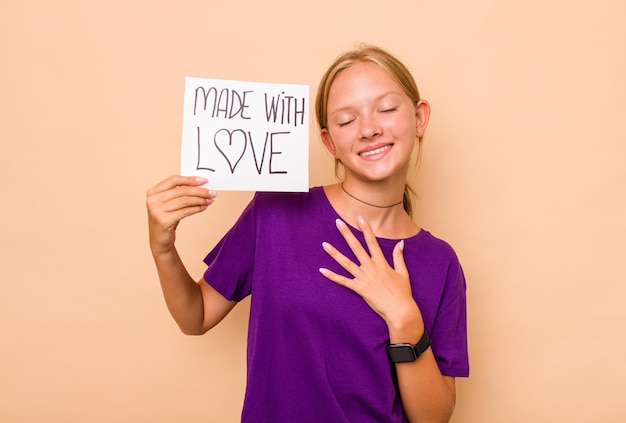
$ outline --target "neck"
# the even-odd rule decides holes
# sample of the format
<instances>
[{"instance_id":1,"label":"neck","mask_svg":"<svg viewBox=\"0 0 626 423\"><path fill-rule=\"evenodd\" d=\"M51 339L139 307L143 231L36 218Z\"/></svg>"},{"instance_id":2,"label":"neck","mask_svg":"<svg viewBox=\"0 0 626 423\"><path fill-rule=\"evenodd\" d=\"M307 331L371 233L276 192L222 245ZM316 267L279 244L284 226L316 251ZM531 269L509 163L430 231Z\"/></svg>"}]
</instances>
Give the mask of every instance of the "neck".
<instances>
[{"instance_id":1,"label":"neck","mask_svg":"<svg viewBox=\"0 0 626 423\"><path fill-rule=\"evenodd\" d=\"M358 217L360 216L366 219L376 236L385 238L396 239L405 238L414 235L420 230L400 204L391 205L398 202L404 191L393 190L393 197L390 187L381 188L370 187L369 192L356 190L352 192L352 184L346 183L344 189L358 198L356 199L349 195L341 188L341 184L335 184L324 188L330 203L342 219L354 227L358 227ZM392 206L387 208L374 207L365 203L370 203L375 206Z\"/></svg>"},{"instance_id":2,"label":"neck","mask_svg":"<svg viewBox=\"0 0 626 423\"><path fill-rule=\"evenodd\" d=\"M384 205L382 205L371 203L360 198L352 194L345 188L344 183L345 182L341 182L340 186L344 193L353 199L361 203L371 207L384 209L393 207L398 206L404 203L404 200L397 201L390 204Z\"/></svg>"}]
</instances>

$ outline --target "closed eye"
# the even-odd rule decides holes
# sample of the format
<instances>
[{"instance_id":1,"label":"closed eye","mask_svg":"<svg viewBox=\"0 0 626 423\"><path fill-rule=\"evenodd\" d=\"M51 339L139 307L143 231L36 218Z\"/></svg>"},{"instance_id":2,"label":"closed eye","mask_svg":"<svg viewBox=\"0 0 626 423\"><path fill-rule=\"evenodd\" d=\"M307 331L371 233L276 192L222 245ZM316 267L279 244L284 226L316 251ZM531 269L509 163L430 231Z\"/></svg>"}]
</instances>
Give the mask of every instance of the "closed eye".
<instances>
[{"instance_id":1,"label":"closed eye","mask_svg":"<svg viewBox=\"0 0 626 423\"><path fill-rule=\"evenodd\" d=\"M354 119L351 119L351 120L339 123L338 126L340 127L344 127L348 125L354 121Z\"/></svg>"},{"instance_id":2,"label":"closed eye","mask_svg":"<svg viewBox=\"0 0 626 423\"><path fill-rule=\"evenodd\" d=\"M392 112L396 111L398 108L399 107L392 107L394 108L390 108L382 110L381 109L381 113L385 113Z\"/></svg>"}]
</instances>

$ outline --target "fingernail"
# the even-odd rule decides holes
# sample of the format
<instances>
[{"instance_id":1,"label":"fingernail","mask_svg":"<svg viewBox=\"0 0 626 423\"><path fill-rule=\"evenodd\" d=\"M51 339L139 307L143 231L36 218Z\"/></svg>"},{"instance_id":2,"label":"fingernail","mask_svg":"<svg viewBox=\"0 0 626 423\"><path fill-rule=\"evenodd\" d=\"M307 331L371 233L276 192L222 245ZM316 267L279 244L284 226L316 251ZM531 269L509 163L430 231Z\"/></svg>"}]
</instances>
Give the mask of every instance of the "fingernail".
<instances>
[{"instance_id":1,"label":"fingernail","mask_svg":"<svg viewBox=\"0 0 626 423\"><path fill-rule=\"evenodd\" d=\"M204 184L208 182L208 179L203 177L195 177L195 181L199 184Z\"/></svg>"},{"instance_id":2,"label":"fingernail","mask_svg":"<svg viewBox=\"0 0 626 423\"><path fill-rule=\"evenodd\" d=\"M209 190L208 194L214 197L217 197L218 196L218 192L213 190Z\"/></svg>"},{"instance_id":3,"label":"fingernail","mask_svg":"<svg viewBox=\"0 0 626 423\"><path fill-rule=\"evenodd\" d=\"M324 242L323 241L322 246L325 251L330 251L331 247L330 243Z\"/></svg>"},{"instance_id":4,"label":"fingernail","mask_svg":"<svg viewBox=\"0 0 626 423\"><path fill-rule=\"evenodd\" d=\"M320 268L318 269L319 271L322 275L327 276L329 273L330 272L326 269L324 268Z\"/></svg>"},{"instance_id":5,"label":"fingernail","mask_svg":"<svg viewBox=\"0 0 626 423\"><path fill-rule=\"evenodd\" d=\"M401 240L398 244L401 251L405 250L404 249L404 245L405 246L404 240Z\"/></svg>"},{"instance_id":6,"label":"fingernail","mask_svg":"<svg viewBox=\"0 0 626 423\"><path fill-rule=\"evenodd\" d=\"M336 226L341 229L345 228L346 226L344 222L340 219L336 219Z\"/></svg>"},{"instance_id":7,"label":"fingernail","mask_svg":"<svg viewBox=\"0 0 626 423\"><path fill-rule=\"evenodd\" d=\"M358 220L359 225L363 226L365 224L365 220L362 216L358 216L357 218L357 222Z\"/></svg>"}]
</instances>

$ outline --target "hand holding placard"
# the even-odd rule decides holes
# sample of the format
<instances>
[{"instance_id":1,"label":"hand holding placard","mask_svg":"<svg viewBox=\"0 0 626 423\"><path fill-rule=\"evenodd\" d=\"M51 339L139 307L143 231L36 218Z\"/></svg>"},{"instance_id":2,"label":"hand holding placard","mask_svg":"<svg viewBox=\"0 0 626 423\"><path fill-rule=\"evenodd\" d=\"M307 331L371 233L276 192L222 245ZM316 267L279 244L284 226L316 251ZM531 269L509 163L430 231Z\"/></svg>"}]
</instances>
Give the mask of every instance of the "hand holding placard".
<instances>
[{"instance_id":1,"label":"hand holding placard","mask_svg":"<svg viewBox=\"0 0 626 423\"><path fill-rule=\"evenodd\" d=\"M181 159L181 174L202 176L208 179L210 188L216 190L273 191L308 191L309 105L309 87L304 85L277 84L195 78L186 78Z\"/></svg>"}]
</instances>

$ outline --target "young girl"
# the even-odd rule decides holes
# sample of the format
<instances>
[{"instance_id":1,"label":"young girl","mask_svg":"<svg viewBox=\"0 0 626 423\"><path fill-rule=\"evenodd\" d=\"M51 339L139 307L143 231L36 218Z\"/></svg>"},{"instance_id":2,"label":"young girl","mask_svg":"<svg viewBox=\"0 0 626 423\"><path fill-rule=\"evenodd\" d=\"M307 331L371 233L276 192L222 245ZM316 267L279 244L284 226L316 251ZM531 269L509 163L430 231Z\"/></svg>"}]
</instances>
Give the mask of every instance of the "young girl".
<instances>
[{"instance_id":1,"label":"young girl","mask_svg":"<svg viewBox=\"0 0 626 423\"><path fill-rule=\"evenodd\" d=\"M242 416L242 422L448 422L456 405L455 377L469 376L466 331L465 280L453 248L413 223L409 189L406 182L412 154L419 147L429 120L430 105L420 98L414 79L403 64L381 48L365 46L340 56L322 78L316 98L316 112L323 142L343 169L343 180L338 184L312 188L306 193L257 193L237 222L206 257L207 271L197 284L188 273L174 247L175 229L181 219L203 211L215 201L216 193L200 187L207 180L194 177L172 176L150 189L147 196L151 247L168 309L185 334L203 334L220 322L239 301L251 294L247 357L247 384Z\"/></svg>"}]
</instances>

